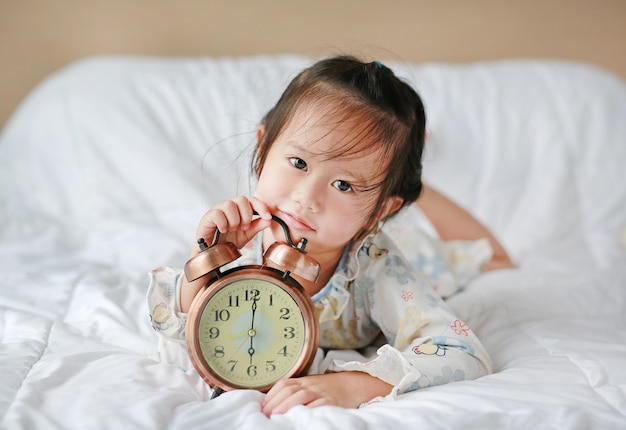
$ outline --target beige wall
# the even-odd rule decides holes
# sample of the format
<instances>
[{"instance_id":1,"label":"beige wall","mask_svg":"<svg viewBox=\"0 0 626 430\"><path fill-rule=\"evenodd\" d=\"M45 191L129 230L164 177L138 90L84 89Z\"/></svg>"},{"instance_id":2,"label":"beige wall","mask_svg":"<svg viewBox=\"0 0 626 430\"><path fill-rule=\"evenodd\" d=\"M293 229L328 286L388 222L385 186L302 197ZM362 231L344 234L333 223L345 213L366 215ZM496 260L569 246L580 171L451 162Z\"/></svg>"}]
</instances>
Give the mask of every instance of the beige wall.
<instances>
[{"instance_id":1,"label":"beige wall","mask_svg":"<svg viewBox=\"0 0 626 430\"><path fill-rule=\"evenodd\" d=\"M142 54L172 56L218 55L242 55L260 53L298 53L312 55L350 51L381 59L458 62L521 57L572 59L597 64L626 78L626 0L407 0L387 1L363 0L320 0L307 2L295 0L218 1L182 0L0 0L0 127L30 89L49 73L78 58L96 54Z\"/></svg>"}]
</instances>

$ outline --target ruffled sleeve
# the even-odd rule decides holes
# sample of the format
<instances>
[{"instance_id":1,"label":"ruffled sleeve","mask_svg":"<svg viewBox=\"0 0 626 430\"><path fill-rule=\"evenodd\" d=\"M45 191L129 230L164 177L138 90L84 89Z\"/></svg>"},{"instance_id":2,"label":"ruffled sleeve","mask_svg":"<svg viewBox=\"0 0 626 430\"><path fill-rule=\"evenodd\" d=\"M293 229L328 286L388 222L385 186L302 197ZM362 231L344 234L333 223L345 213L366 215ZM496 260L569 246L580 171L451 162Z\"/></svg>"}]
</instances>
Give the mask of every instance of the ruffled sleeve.
<instances>
[{"instance_id":1,"label":"ruffled sleeve","mask_svg":"<svg viewBox=\"0 0 626 430\"><path fill-rule=\"evenodd\" d=\"M159 360L165 363L177 366L186 371L192 367L186 351L185 334L186 314L181 312L180 301L180 287L182 279L182 270L166 266L155 268L150 274L150 282L147 294L147 301L150 320L153 328L159 334Z\"/></svg>"}]
</instances>

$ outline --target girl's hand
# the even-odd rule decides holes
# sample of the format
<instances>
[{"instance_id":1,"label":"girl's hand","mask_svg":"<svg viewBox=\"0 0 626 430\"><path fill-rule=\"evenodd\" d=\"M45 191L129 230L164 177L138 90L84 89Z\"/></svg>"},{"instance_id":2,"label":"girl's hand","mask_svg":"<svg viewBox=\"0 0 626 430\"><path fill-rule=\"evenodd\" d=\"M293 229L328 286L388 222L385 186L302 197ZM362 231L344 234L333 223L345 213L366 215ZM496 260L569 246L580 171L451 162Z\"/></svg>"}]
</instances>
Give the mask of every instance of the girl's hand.
<instances>
[{"instance_id":1,"label":"girl's hand","mask_svg":"<svg viewBox=\"0 0 626 430\"><path fill-rule=\"evenodd\" d=\"M249 198L244 196L240 196L233 199L220 203L212 208L201 218L196 231L196 238L204 238L207 243L211 245L216 229L220 232L220 242L226 241L231 242L239 249L244 246L259 232L270 226L271 218L271 214L268 207L262 202L256 198ZM253 220L253 210L259 214L259 218ZM194 250L191 255L197 254L200 251Z\"/></svg>"},{"instance_id":2,"label":"girl's hand","mask_svg":"<svg viewBox=\"0 0 626 430\"><path fill-rule=\"evenodd\" d=\"M346 372L331 373L293 378L280 381L269 390L261 406L262 412L267 416L284 413L294 406L299 405L305 405L311 407L330 405L348 408L355 408L369 401L378 396L385 396L391 392L392 386L381 380L366 373L353 371L344 371Z\"/></svg>"},{"instance_id":3,"label":"girl's hand","mask_svg":"<svg viewBox=\"0 0 626 430\"><path fill-rule=\"evenodd\" d=\"M258 199L241 196L216 205L203 215L196 230L196 239L204 238L208 245L212 243L216 230L220 231L219 242L230 241L239 249L243 247L259 232L270 226L272 217L268 207ZM188 312L190 305L197 294L206 283L206 279L203 277L191 282L183 277L181 285L180 298L181 311L184 313ZM201 250L196 244L192 250L190 258L195 257ZM253 219L253 210L259 214L259 218Z\"/></svg>"}]
</instances>

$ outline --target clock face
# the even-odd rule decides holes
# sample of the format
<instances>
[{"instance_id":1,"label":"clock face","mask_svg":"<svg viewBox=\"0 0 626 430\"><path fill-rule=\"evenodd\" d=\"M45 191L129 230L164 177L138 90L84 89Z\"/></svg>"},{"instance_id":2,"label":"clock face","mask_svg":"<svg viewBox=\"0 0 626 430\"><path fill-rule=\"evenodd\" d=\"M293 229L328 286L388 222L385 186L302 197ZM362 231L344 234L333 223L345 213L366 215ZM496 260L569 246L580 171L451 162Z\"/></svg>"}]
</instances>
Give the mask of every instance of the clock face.
<instances>
[{"instance_id":1,"label":"clock face","mask_svg":"<svg viewBox=\"0 0 626 430\"><path fill-rule=\"evenodd\" d=\"M310 361L315 352L309 347L311 334L298 295L293 295L292 287L284 285L283 281L261 276L249 277L244 276L214 288L210 287L197 314L196 348L199 348L200 361L208 366L207 371L213 381L216 376L218 385L259 389L266 389L282 378L291 376L302 367L302 361Z\"/></svg>"}]
</instances>

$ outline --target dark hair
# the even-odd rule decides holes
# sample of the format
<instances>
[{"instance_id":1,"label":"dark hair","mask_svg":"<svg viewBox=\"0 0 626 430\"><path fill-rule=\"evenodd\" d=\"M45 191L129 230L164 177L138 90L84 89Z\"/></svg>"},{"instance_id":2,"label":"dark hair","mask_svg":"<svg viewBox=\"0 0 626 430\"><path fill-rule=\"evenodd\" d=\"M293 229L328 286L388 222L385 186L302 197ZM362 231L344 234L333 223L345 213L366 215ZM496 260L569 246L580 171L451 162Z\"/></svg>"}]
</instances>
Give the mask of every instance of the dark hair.
<instances>
[{"instance_id":1,"label":"dark hair","mask_svg":"<svg viewBox=\"0 0 626 430\"><path fill-rule=\"evenodd\" d=\"M414 89L395 75L392 70L378 62L364 63L351 56L340 56L322 60L302 71L290 82L277 103L263 118L262 123L265 127L263 137L257 146L253 163L255 173L260 176L270 148L299 107L308 104L330 105L339 121L356 118L361 128L353 142L337 149L335 156L358 150L382 150L388 164L382 163L383 177L375 187L381 189L367 226L372 227L378 215L378 209L388 197L397 196L403 199L402 207L417 199L422 189L421 174L421 159L424 143L426 117L422 101ZM366 136L366 140L359 137Z\"/></svg>"}]
</instances>

